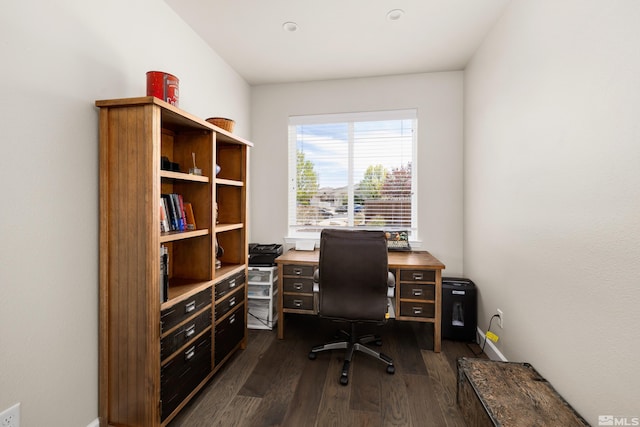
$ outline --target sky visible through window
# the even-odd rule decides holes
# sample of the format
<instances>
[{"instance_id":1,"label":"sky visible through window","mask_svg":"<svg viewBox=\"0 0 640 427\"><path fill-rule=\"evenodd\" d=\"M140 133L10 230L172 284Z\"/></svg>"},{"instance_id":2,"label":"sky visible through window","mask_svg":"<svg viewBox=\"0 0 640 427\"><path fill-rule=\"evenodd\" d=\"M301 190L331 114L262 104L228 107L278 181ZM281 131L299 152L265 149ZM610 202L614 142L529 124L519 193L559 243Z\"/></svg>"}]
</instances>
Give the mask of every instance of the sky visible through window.
<instances>
[{"instance_id":1,"label":"sky visible through window","mask_svg":"<svg viewBox=\"0 0 640 427\"><path fill-rule=\"evenodd\" d=\"M388 120L378 121L355 122L351 131L348 123L310 124L297 126L297 150L304 152L305 159L311 161L317 174L319 187L339 188L348 185L349 155L349 135L352 131L355 136L353 148L353 181L356 185L364 176L365 172L369 166L383 165L389 171L395 168L406 167L412 158L412 120Z\"/></svg>"}]
</instances>

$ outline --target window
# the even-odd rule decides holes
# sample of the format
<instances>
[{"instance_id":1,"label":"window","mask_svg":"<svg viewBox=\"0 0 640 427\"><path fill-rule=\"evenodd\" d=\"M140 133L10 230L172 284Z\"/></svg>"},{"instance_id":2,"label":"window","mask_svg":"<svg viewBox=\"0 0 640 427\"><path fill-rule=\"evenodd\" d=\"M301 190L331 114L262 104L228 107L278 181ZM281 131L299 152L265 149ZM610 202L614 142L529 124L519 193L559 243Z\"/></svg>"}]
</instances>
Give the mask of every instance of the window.
<instances>
[{"instance_id":1,"label":"window","mask_svg":"<svg viewBox=\"0 0 640 427\"><path fill-rule=\"evenodd\" d=\"M289 117L289 237L317 238L322 228L329 227L333 228L340 227L409 231L410 237L416 238L417 197L415 152L417 119L415 110L398 110L393 111Z\"/></svg>"}]
</instances>

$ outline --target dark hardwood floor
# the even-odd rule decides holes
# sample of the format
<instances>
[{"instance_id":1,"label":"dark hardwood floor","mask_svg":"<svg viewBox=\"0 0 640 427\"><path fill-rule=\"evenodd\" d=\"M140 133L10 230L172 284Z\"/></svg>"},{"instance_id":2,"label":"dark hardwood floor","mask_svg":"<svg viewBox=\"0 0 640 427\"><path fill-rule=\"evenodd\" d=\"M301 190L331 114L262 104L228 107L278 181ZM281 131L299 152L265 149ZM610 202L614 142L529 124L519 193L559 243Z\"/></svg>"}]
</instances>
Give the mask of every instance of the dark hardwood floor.
<instances>
[{"instance_id":1,"label":"dark hardwood floor","mask_svg":"<svg viewBox=\"0 0 640 427\"><path fill-rule=\"evenodd\" d=\"M352 362L349 384L343 387L339 382L343 351L320 352L316 360L309 360L307 356L312 346L329 341L340 325L317 317L287 314L286 320L285 340L277 340L276 331L249 330L249 340L247 348L236 353L233 357L169 425L169 427L227 426L287 426L296 427L319 426L414 426L466 426L456 404L456 358L461 357L479 357L480 347L474 344L443 340L441 353L433 353L432 324L391 321L376 330L370 327L360 328L360 332L378 331L384 342L380 350L393 358L396 370L394 375L387 374L385 364L361 353L356 353Z\"/></svg>"}]
</instances>

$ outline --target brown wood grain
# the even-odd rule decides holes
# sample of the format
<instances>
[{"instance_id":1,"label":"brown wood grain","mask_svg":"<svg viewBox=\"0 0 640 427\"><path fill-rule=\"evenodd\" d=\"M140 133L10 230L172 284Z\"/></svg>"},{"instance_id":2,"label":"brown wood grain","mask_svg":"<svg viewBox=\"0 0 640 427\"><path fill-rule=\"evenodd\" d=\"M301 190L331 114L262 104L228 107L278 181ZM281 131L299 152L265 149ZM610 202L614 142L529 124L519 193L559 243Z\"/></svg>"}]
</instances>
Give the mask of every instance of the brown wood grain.
<instances>
[{"instance_id":1,"label":"brown wood grain","mask_svg":"<svg viewBox=\"0 0 640 427\"><path fill-rule=\"evenodd\" d=\"M247 268L246 191L246 155L250 142L218 128L178 108L152 97L95 101L100 110L100 260L99 417L102 425L157 426L166 424L211 377L213 371L197 378L207 378L191 389L173 414L161 422L160 313L195 293L211 287L215 281ZM215 177L216 143L222 146L221 166L233 174L234 183L227 214L236 223L231 229L222 230L231 253L222 269L215 270L214 238L216 234L215 213L216 181ZM159 220L160 198L161 193L180 193L184 201L192 204L197 225L197 231L160 233ZM169 274L169 302L160 301L160 243L167 246L170 255ZM165 156L180 165L181 172L160 171L160 156ZM192 152L196 154L197 165L203 172L203 176L194 176L187 173L193 162ZM245 329L240 348L247 346ZM209 328L207 333L214 335L214 328ZM215 300L209 309L214 310Z\"/></svg>"}]
</instances>

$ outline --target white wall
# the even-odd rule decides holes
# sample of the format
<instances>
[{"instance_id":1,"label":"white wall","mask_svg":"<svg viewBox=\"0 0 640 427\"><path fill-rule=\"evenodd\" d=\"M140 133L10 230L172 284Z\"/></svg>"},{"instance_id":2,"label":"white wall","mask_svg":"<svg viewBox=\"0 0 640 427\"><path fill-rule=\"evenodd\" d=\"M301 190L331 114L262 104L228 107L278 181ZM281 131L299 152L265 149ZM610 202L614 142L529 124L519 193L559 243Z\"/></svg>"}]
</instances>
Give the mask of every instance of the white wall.
<instances>
[{"instance_id":1,"label":"white wall","mask_svg":"<svg viewBox=\"0 0 640 427\"><path fill-rule=\"evenodd\" d=\"M591 424L598 425L598 414L640 418L640 371L637 366L640 347L640 118L640 2L633 0L514 0L475 56L465 75L465 200L464 271L480 288L480 326L486 330L488 319L499 307L506 313L504 330L494 328L501 338L497 346L510 361L530 361Z\"/></svg>"},{"instance_id":2,"label":"white wall","mask_svg":"<svg viewBox=\"0 0 640 427\"><path fill-rule=\"evenodd\" d=\"M21 401L21 427L84 427L97 418L98 305L98 112L94 106L95 99L144 96L146 91L145 72L151 70L169 71L180 78L180 107L203 118L215 115L237 118L237 133L249 138L249 86L212 51L161 0L65 1L32 0L4 4L0 16L0 44L2 101L0 105L1 152L0 181L3 185L3 200L0 221L0 411Z\"/></svg>"},{"instance_id":3,"label":"white wall","mask_svg":"<svg viewBox=\"0 0 640 427\"><path fill-rule=\"evenodd\" d=\"M252 133L255 143L252 153L252 178L250 192L251 241L259 243L282 243L287 233L287 199L288 117L292 115L335 113L414 108L418 109L418 190L419 194L418 217L419 236L422 241L422 249L429 251L447 266L446 275L462 274L462 148L463 72L448 72L427 74L257 86L252 88Z\"/></svg>"}]
</instances>

